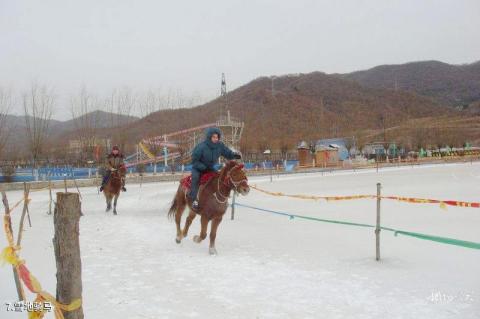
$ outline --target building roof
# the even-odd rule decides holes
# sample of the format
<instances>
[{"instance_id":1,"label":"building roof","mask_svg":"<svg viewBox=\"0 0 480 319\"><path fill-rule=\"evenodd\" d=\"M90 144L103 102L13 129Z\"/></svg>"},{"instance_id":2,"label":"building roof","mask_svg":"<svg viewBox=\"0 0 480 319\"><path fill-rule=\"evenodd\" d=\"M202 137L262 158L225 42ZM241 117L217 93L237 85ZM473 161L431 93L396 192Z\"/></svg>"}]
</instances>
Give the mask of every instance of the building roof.
<instances>
[{"instance_id":1,"label":"building roof","mask_svg":"<svg viewBox=\"0 0 480 319\"><path fill-rule=\"evenodd\" d=\"M297 148L300 149L310 149L310 147L306 141L301 141Z\"/></svg>"}]
</instances>

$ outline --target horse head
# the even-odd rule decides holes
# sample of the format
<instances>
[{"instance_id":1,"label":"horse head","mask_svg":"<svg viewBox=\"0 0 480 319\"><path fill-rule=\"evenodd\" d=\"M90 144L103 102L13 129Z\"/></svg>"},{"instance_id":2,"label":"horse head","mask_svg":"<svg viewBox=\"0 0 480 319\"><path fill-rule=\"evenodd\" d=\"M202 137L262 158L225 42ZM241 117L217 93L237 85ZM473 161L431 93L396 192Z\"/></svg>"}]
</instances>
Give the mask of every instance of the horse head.
<instances>
[{"instance_id":1,"label":"horse head","mask_svg":"<svg viewBox=\"0 0 480 319\"><path fill-rule=\"evenodd\" d=\"M246 175L246 171L244 169L244 163L238 163L234 160L227 162L226 166L227 172L224 183L231 185L234 190L245 196L249 193L250 189L248 183L248 179Z\"/></svg>"},{"instance_id":2,"label":"horse head","mask_svg":"<svg viewBox=\"0 0 480 319\"><path fill-rule=\"evenodd\" d=\"M108 183L112 188L113 192L115 193L119 192L120 189L122 185L122 177L126 175L125 174L126 170L124 166L120 166L118 169L114 170L111 171L110 176Z\"/></svg>"}]
</instances>

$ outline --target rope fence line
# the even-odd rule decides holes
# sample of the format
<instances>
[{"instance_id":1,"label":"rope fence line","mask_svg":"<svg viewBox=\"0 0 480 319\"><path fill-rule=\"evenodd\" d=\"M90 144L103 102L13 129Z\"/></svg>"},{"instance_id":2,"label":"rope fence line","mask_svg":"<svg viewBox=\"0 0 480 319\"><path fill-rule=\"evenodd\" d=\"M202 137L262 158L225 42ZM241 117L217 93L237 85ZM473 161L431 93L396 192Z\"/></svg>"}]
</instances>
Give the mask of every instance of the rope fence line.
<instances>
[{"instance_id":1,"label":"rope fence line","mask_svg":"<svg viewBox=\"0 0 480 319\"><path fill-rule=\"evenodd\" d=\"M408 236L420 239L458 246L467 248L476 249L480 250L480 243L445 237L401 230L388 227L380 227L380 229L387 231L393 232L395 236L401 235ZM236 202L234 206L249 208L255 210L289 217L291 221L296 218L314 221L353 226L368 228L375 228L375 225L328 219L324 219L313 217L300 215L287 212L276 211L268 209L243 204Z\"/></svg>"},{"instance_id":2,"label":"rope fence line","mask_svg":"<svg viewBox=\"0 0 480 319\"><path fill-rule=\"evenodd\" d=\"M273 196L282 197L286 197L300 199L335 201L347 200L370 199L375 199L379 196L375 195L360 195L338 196L321 196L315 195L293 194L286 194L282 192L273 192L265 190L260 188L255 185L250 185L250 187L262 193ZM480 202L472 202L449 200L444 200L428 199L408 197L392 196L380 196L381 199L386 199L399 201L408 203L439 204L442 209L446 209L446 206L466 207L475 208L480 208Z\"/></svg>"},{"instance_id":3,"label":"rope fence line","mask_svg":"<svg viewBox=\"0 0 480 319\"><path fill-rule=\"evenodd\" d=\"M77 299L68 304L63 304L57 301L55 297L49 293L43 290L41 284L25 265L25 260L20 259L18 251L22 248L14 243L11 218L10 213L23 202L28 206L30 199L25 197L17 202L12 208L8 208L8 202L6 198L5 192L2 192L2 197L5 207L5 213L3 217L3 224L8 246L3 249L0 253L0 265L7 263L12 265L23 283L32 293L36 294L35 302L40 304L42 306L36 311L29 313L29 318L36 318L41 319L49 309L45 303L45 302L49 302L53 307L54 314L56 319L64 319L62 311L72 311L78 309L82 304L82 299ZM23 297L23 287L20 287L22 292Z\"/></svg>"}]
</instances>

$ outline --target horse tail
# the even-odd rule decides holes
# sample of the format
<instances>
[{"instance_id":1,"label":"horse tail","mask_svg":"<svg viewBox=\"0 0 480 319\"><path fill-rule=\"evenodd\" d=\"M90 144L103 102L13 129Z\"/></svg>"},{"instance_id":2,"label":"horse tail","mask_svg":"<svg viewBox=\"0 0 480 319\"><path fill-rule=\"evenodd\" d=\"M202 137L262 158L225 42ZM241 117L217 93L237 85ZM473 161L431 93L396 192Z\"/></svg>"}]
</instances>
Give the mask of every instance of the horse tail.
<instances>
[{"instance_id":1,"label":"horse tail","mask_svg":"<svg viewBox=\"0 0 480 319\"><path fill-rule=\"evenodd\" d=\"M178 205L176 195L172 202L171 206L168 212L168 216L169 218L173 218L175 216Z\"/></svg>"},{"instance_id":2,"label":"horse tail","mask_svg":"<svg viewBox=\"0 0 480 319\"><path fill-rule=\"evenodd\" d=\"M175 215L181 204L179 201L181 198L181 187L180 185L175 195L170 208L168 212L168 216L169 218L173 218Z\"/></svg>"}]
</instances>

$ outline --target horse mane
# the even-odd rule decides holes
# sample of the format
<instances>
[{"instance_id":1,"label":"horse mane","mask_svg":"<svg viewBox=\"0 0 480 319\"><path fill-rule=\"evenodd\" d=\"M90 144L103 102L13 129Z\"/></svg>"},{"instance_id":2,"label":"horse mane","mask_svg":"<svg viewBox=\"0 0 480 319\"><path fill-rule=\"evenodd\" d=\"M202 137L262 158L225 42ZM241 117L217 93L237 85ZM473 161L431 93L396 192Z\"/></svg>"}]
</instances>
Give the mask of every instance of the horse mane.
<instances>
[{"instance_id":1,"label":"horse mane","mask_svg":"<svg viewBox=\"0 0 480 319\"><path fill-rule=\"evenodd\" d=\"M238 164L235 161L231 160L227 162L220 172L219 177L220 178L224 179L226 174Z\"/></svg>"},{"instance_id":2,"label":"horse mane","mask_svg":"<svg viewBox=\"0 0 480 319\"><path fill-rule=\"evenodd\" d=\"M219 171L218 176L215 177L209 180L204 186L204 188L207 188L215 179L215 181L219 179L220 179L220 181L224 180L225 177L228 171L229 171L238 164L236 162L231 160L232 161L228 161L223 168Z\"/></svg>"}]
</instances>

